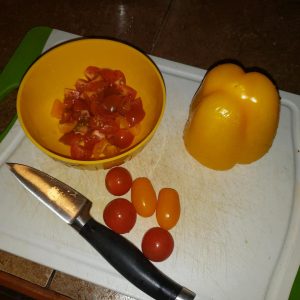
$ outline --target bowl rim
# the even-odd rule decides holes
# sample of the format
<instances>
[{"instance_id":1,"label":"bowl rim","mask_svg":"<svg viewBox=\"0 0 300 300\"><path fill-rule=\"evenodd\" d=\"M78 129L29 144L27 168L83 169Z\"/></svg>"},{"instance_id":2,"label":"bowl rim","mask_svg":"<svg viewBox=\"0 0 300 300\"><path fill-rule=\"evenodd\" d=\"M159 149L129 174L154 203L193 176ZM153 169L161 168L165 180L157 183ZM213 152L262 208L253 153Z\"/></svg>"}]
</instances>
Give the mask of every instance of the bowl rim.
<instances>
[{"instance_id":1,"label":"bowl rim","mask_svg":"<svg viewBox=\"0 0 300 300\"><path fill-rule=\"evenodd\" d=\"M17 95L17 115L21 126L26 135L33 144L39 149L50 157L71 165L88 166L109 164L115 161L128 160L132 157L132 155L138 151L138 149L142 150L146 144L150 141L160 125L165 111L166 103L166 85L162 73L152 58L146 53L130 43L107 37L81 37L60 43L52 47L43 53L29 66L21 80ZM162 107L156 123L147 135L142 140L123 151L118 155L96 160L76 160L56 153L46 148L37 142L26 128L21 114L20 103L21 94L22 92L27 78L39 61L44 59L51 53L59 48L65 47L71 44L83 43L87 41L105 41L120 44L131 49L146 58L158 76L162 89Z\"/></svg>"}]
</instances>

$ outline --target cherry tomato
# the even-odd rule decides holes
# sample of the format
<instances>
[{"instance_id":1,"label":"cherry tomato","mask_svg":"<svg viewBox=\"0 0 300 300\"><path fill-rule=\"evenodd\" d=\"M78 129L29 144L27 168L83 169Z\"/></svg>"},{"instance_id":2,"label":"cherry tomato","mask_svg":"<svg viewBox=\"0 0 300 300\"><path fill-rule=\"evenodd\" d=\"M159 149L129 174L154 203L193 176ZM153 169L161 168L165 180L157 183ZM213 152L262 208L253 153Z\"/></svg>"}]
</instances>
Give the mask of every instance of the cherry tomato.
<instances>
[{"instance_id":1,"label":"cherry tomato","mask_svg":"<svg viewBox=\"0 0 300 300\"><path fill-rule=\"evenodd\" d=\"M136 222L137 217L136 212L131 202L126 199L122 198L117 198L108 203L103 212L103 218L106 225L115 232L121 234L128 233L134 226Z\"/></svg>"},{"instance_id":2,"label":"cherry tomato","mask_svg":"<svg viewBox=\"0 0 300 300\"><path fill-rule=\"evenodd\" d=\"M142 251L145 256L150 260L156 262L160 262L166 259L170 256L173 251L174 247L174 241L172 235L166 230L159 227L155 227L148 230L145 234L142 240Z\"/></svg>"},{"instance_id":3,"label":"cherry tomato","mask_svg":"<svg viewBox=\"0 0 300 300\"><path fill-rule=\"evenodd\" d=\"M157 199L156 194L151 182L148 178L144 177L139 177L134 180L132 184L131 191L131 200L136 210L139 215L145 217L149 217L153 215L155 211L156 207Z\"/></svg>"},{"instance_id":4,"label":"cherry tomato","mask_svg":"<svg viewBox=\"0 0 300 300\"><path fill-rule=\"evenodd\" d=\"M129 130L125 129L120 129L110 137L109 140L112 144L122 149L127 148L132 142L134 138L134 136Z\"/></svg>"},{"instance_id":5,"label":"cherry tomato","mask_svg":"<svg viewBox=\"0 0 300 300\"><path fill-rule=\"evenodd\" d=\"M141 122L145 116L145 112L143 109L141 98L137 98L137 99L132 100L130 105L130 109L125 115L130 127L135 125Z\"/></svg>"},{"instance_id":6,"label":"cherry tomato","mask_svg":"<svg viewBox=\"0 0 300 300\"><path fill-rule=\"evenodd\" d=\"M158 199L156 209L156 218L159 225L161 227L167 230L168 230L174 227L177 223L179 219L180 215L180 202L178 193L175 189L169 188L165 188L161 189L158 195Z\"/></svg>"},{"instance_id":7,"label":"cherry tomato","mask_svg":"<svg viewBox=\"0 0 300 300\"><path fill-rule=\"evenodd\" d=\"M132 178L130 172L126 169L122 167L115 167L111 169L110 169L107 174L105 180L106 187L109 192L114 195L119 196L126 194L130 189L132 184Z\"/></svg>"}]
</instances>

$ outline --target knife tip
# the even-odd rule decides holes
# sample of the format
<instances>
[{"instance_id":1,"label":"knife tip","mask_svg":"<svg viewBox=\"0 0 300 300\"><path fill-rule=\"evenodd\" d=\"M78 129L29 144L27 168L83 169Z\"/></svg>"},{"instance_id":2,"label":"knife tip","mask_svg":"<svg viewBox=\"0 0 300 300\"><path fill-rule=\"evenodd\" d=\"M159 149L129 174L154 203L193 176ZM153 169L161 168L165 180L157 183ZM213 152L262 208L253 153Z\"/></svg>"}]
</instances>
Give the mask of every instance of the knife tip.
<instances>
[{"instance_id":1,"label":"knife tip","mask_svg":"<svg viewBox=\"0 0 300 300\"><path fill-rule=\"evenodd\" d=\"M6 165L11 168L14 163L8 162L6 162Z\"/></svg>"},{"instance_id":2,"label":"knife tip","mask_svg":"<svg viewBox=\"0 0 300 300\"><path fill-rule=\"evenodd\" d=\"M7 167L8 166L10 170L14 169L14 167L16 164L17 163L7 162L6 163Z\"/></svg>"}]
</instances>

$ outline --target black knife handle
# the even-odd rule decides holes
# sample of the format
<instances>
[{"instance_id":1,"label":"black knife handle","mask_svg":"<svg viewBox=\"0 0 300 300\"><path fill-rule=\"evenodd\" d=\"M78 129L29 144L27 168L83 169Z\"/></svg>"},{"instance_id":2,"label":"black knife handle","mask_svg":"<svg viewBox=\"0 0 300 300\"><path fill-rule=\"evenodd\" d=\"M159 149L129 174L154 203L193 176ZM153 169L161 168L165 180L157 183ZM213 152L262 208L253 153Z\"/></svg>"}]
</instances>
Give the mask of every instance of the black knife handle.
<instances>
[{"instance_id":1,"label":"black knife handle","mask_svg":"<svg viewBox=\"0 0 300 300\"><path fill-rule=\"evenodd\" d=\"M79 233L120 273L128 280L151 297L158 300L190 299L194 299L195 294L184 288L175 282L160 271L146 258L140 250L124 237L114 232L105 226L97 222L92 218L80 229ZM188 291L186 297L182 295L182 290Z\"/></svg>"}]
</instances>

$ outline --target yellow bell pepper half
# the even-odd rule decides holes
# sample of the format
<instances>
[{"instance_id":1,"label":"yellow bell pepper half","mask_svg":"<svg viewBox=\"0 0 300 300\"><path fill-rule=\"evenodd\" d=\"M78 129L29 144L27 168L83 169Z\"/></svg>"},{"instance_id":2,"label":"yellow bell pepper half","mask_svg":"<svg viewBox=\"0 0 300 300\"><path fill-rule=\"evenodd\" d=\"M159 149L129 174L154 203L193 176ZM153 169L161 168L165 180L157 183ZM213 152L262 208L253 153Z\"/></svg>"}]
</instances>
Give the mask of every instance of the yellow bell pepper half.
<instances>
[{"instance_id":1,"label":"yellow bell pepper half","mask_svg":"<svg viewBox=\"0 0 300 300\"><path fill-rule=\"evenodd\" d=\"M187 151L197 160L202 164L209 168L217 170L226 170L231 168L236 164L248 164L257 160L267 153L272 145L278 127L280 108L280 97L277 89L270 79L266 76L259 72L250 72L246 73L242 68L234 64L221 64L210 70L206 75L203 81L195 95L191 104L189 117L184 130L184 141Z\"/></svg>"}]
</instances>

